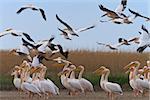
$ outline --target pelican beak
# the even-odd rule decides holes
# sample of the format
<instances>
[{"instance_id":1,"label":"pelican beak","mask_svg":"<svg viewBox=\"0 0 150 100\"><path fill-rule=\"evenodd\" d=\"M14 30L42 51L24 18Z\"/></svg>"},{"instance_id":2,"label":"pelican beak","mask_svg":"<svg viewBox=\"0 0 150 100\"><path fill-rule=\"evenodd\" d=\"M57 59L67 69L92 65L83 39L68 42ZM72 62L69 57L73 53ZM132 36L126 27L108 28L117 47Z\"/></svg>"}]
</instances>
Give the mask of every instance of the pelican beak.
<instances>
[{"instance_id":1,"label":"pelican beak","mask_svg":"<svg viewBox=\"0 0 150 100\"><path fill-rule=\"evenodd\" d=\"M123 68L123 69L127 70L125 69L131 69L129 68L134 67L138 64L134 63L136 62L132 62L130 63Z\"/></svg>"},{"instance_id":2,"label":"pelican beak","mask_svg":"<svg viewBox=\"0 0 150 100\"><path fill-rule=\"evenodd\" d=\"M101 75L103 70L106 68L102 66L101 67L94 71L93 73L96 74Z\"/></svg>"}]
</instances>

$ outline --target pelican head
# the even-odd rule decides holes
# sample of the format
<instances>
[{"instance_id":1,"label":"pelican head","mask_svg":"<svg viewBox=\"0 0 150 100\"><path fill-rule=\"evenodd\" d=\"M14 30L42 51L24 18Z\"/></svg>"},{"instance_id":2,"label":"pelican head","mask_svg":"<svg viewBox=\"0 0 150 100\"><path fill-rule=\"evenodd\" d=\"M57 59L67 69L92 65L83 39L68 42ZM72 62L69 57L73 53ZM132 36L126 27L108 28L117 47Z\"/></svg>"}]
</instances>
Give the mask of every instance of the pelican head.
<instances>
[{"instance_id":1,"label":"pelican head","mask_svg":"<svg viewBox=\"0 0 150 100\"><path fill-rule=\"evenodd\" d=\"M19 66L15 66L12 71L11 76L13 76L17 74L17 71L18 73L21 68Z\"/></svg>"},{"instance_id":2,"label":"pelican head","mask_svg":"<svg viewBox=\"0 0 150 100\"><path fill-rule=\"evenodd\" d=\"M131 62L123 68L126 69L131 69L133 67L137 67L141 64L140 63L139 61L134 61L132 62Z\"/></svg>"},{"instance_id":3,"label":"pelican head","mask_svg":"<svg viewBox=\"0 0 150 100\"><path fill-rule=\"evenodd\" d=\"M80 65L76 68L76 71L84 70L85 69L84 66Z\"/></svg>"},{"instance_id":4,"label":"pelican head","mask_svg":"<svg viewBox=\"0 0 150 100\"><path fill-rule=\"evenodd\" d=\"M102 66L100 67L92 73L95 73L99 75L102 75L103 73L102 74L103 70L108 69L106 67Z\"/></svg>"},{"instance_id":5,"label":"pelican head","mask_svg":"<svg viewBox=\"0 0 150 100\"><path fill-rule=\"evenodd\" d=\"M64 69L56 75L60 76L66 74L70 72L70 68L66 68Z\"/></svg>"}]
</instances>

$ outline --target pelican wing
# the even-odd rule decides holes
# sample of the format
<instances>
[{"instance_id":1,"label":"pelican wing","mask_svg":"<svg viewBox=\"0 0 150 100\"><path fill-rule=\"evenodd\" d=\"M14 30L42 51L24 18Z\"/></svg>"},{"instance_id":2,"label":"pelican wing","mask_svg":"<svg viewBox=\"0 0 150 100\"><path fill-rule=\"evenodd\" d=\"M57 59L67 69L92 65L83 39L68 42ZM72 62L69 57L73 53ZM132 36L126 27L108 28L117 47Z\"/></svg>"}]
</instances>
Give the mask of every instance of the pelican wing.
<instances>
[{"instance_id":1,"label":"pelican wing","mask_svg":"<svg viewBox=\"0 0 150 100\"><path fill-rule=\"evenodd\" d=\"M139 41L139 37L135 37L130 39L129 38L128 42Z\"/></svg>"},{"instance_id":2,"label":"pelican wing","mask_svg":"<svg viewBox=\"0 0 150 100\"><path fill-rule=\"evenodd\" d=\"M26 83L23 83L24 88L29 91L34 93L38 93L39 95L40 91L37 87L36 85L25 82Z\"/></svg>"},{"instance_id":3,"label":"pelican wing","mask_svg":"<svg viewBox=\"0 0 150 100\"><path fill-rule=\"evenodd\" d=\"M12 34L8 31L9 32L5 31L0 33L0 37L10 34Z\"/></svg>"},{"instance_id":4,"label":"pelican wing","mask_svg":"<svg viewBox=\"0 0 150 100\"><path fill-rule=\"evenodd\" d=\"M136 79L137 84L140 88L141 87L145 89L149 89L150 91L150 83L148 81L140 79Z\"/></svg>"},{"instance_id":5,"label":"pelican wing","mask_svg":"<svg viewBox=\"0 0 150 100\"><path fill-rule=\"evenodd\" d=\"M99 45L103 45L106 46L107 44L102 43L98 42L95 42Z\"/></svg>"},{"instance_id":6,"label":"pelican wing","mask_svg":"<svg viewBox=\"0 0 150 100\"><path fill-rule=\"evenodd\" d=\"M94 92L94 89L92 83L84 78L80 78L82 79L79 79L79 81L82 87L86 90L88 90L92 92L93 90Z\"/></svg>"},{"instance_id":7,"label":"pelican wing","mask_svg":"<svg viewBox=\"0 0 150 100\"><path fill-rule=\"evenodd\" d=\"M26 33L22 33L28 40L34 42L34 40L30 37L31 36Z\"/></svg>"},{"instance_id":8,"label":"pelican wing","mask_svg":"<svg viewBox=\"0 0 150 100\"><path fill-rule=\"evenodd\" d=\"M95 28L95 25L91 25L93 26L83 28L77 29L77 32L82 32L90 29Z\"/></svg>"},{"instance_id":9,"label":"pelican wing","mask_svg":"<svg viewBox=\"0 0 150 100\"><path fill-rule=\"evenodd\" d=\"M108 82L105 84L105 87L111 91L111 92L116 93L122 94L123 92L119 84Z\"/></svg>"},{"instance_id":10,"label":"pelican wing","mask_svg":"<svg viewBox=\"0 0 150 100\"><path fill-rule=\"evenodd\" d=\"M150 34L149 32L143 24L141 28L141 29L147 33Z\"/></svg>"},{"instance_id":11,"label":"pelican wing","mask_svg":"<svg viewBox=\"0 0 150 100\"><path fill-rule=\"evenodd\" d=\"M68 79L68 85L69 83L71 87L75 89L81 90L81 86L78 80L76 79Z\"/></svg>"},{"instance_id":12,"label":"pelican wing","mask_svg":"<svg viewBox=\"0 0 150 100\"><path fill-rule=\"evenodd\" d=\"M122 13L125 9L127 4L127 0L122 0L121 2L115 10L115 12L120 13Z\"/></svg>"},{"instance_id":13,"label":"pelican wing","mask_svg":"<svg viewBox=\"0 0 150 100\"><path fill-rule=\"evenodd\" d=\"M68 29L73 30L69 25L59 18L57 14L56 13L56 17L59 22L60 20L60 24L61 23L67 27Z\"/></svg>"},{"instance_id":14,"label":"pelican wing","mask_svg":"<svg viewBox=\"0 0 150 100\"><path fill-rule=\"evenodd\" d=\"M46 17L45 13L43 9L39 8L39 10L41 13L44 20L46 21Z\"/></svg>"},{"instance_id":15,"label":"pelican wing","mask_svg":"<svg viewBox=\"0 0 150 100\"><path fill-rule=\"evenodd\" d=\"M29 42L22 38L22 41L24 45L29 46L33 48L35 48L34 44L29 43Z\"/></svg>"},{"instance_id":16,"label":"pelican wing","mask_svg":"<svg viewBox=\"0 0 150 100\"><path fill-rule=\"evenodd\" d=\"M15 13L19 14L24 10L28 8L29 7L22 7Z\"/></svg>"},{"instance_id":17,"label":"pelican wing","mask_svg":"<svg viewBox=\"0 0 150 100\"><path fill-rule=\"evenodd\" d=\"M148 20L150 19L150 18L149 18L138 13L130 9L129 10L130 12L136 16L144 18Z\"/></svg>"},{"instance_id":18,"label":"pelican wing","mask_svg":"<svg viewBox=\"0 0 150 100\"><path fill-rule=\"evenodd\" d=\"M99 5L100 10L101 10L105 12L110 13L110 14L115 16L118 17L119 17L118 14L117 14L113 11L106 8L102 5Z\"/></svg>"}]
</instances>

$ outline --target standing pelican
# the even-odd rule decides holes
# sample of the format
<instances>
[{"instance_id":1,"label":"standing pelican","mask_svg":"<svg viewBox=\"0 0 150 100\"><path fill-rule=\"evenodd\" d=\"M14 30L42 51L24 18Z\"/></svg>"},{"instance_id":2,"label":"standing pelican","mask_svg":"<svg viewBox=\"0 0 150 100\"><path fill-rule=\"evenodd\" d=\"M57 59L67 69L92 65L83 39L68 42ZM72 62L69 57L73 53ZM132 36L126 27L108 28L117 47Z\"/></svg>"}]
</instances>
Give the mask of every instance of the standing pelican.
<instances>
[{"instance_id":1,"label":"standing pelican","mask_svg":"<svg viewBox=\"0 0 150 100\"><path fill-rule=\"evenodd\" d=\"M14 70L11 74L11 76L14 76L13 81L14 86L19 90L21 90L21 78L18 76L20 76L20 72L18 71L20 71L20 67L19 66L15 66L14 69Z\"/></svg>"},{"instance_id":2,"label":"standing pelican","mask_svg":"<svg viewBox=\"0 0 150 100\"><path fill-rule=\"evenodd\" d=\"M25 5L19 9L16 13L19 14L24 10L26 9L30 9L34 11L39 11L42 15L43 18L46 22L46 17L45 13L43 9L35 6L32 4L27 4L29 5Z\"/></svg>"},{"instance_id":3,"label":"standing pelican","mask_svg":"<svg viewBox=\"0 0 150 100\"><path fill-rule=\"evenodd\" d=\"M84 70L85 69L84 66L80 66L82 65L78 66L78 68L82 69L81 70L78 77L79 81L81 85L84 89L86 95L86 92L94 92L94 89L92 83L86 79L82 77Z\"/></svg>"},{"instance_id":4,"label":"standing pelican","mask_svg":"<svg viewBox=\"0 0 150 100\"><path fill-rule=\"evenodd\" d=\"M146 89L150 89L150 87L148 83L148 82L145 81L141 79L137 76L137 72L140 65L140 62L136 61L134 61L128 64L128 65L124 67L124 69L128 69L127 73L129 71L130 71L129 78L129 82L131 87L132 87L135 94L134 95L136 96L140 94L138 93L143 93L143 90Z\"/></svg>"},{"instance_id":5,"label":"standing pelican","mask_svg":"<svg viewBox=\"0 0 150 100\"><path fill-rule=\"evenodd\" d=\"M101 72L107 67L102 66L95 71L93 72L99 75L101 75L100 84L101 88L107 93L108 93L108 97L109 96L109 92L107 90L104 85L105 81L105 74Z\"/></svg>"},{"instance_id":6,"label":"standing pelican","mask_svg":"<svg viewBox=\"0 0 150 100\"><path fill-rule=\"evenodd\" d=\"M98 71L98 73L102 73L105 74L105 78L103 82L105 83L101 83L104 85L104 89L108 92L111 98L111 100L115 99L114 98L114 95L117 94L123 95L123 92L119 84L110 82L108 82L108 77L110 73L110 70L106 68L103 68L102 72L100 71Z\"/></svg>"}]
</instances>

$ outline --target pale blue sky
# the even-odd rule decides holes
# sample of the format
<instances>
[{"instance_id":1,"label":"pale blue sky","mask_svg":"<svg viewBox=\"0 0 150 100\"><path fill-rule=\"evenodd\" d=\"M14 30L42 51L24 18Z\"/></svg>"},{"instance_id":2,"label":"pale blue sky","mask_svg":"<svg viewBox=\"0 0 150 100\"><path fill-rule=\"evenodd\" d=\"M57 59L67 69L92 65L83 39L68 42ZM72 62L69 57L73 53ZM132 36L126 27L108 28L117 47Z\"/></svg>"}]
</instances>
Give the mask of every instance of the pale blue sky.
<instances>
[{"instance_id":1,"label":"pale blue sky","mask_svg":"<svg viewBox=\"0 0 150 100\"><path fill-rule=\"evenodd\" d=\"M115 9L116 7L120 2L120 0L0 0L0 31L2 31L7 28L13 28L17 30L21 30L30 34L31 36L35 41L43 39L49 39L51 35L55 35L56 39L53 42L62 44L65 49L86 49L95 50L104 49L96 44L97 41L107 43L111 43L113 44L119 42L116 40L120 37L128 38L129 37L136 36L140 35L138 33L142 24L146 25L148 28L149 22L145 22L145 19L139 18L136 19L134 24L129 25L123 24L124 25L119 25L111 23L99 23L100 17L103 13L103 12L99 10L98 5L101 4L111 9ZM59 35L60 33L57 28L58 27L63 28L64 26L57 21L55 17L56 14L58 14L60 18L67 22L70 25L76 28L78 28L86 26L93 24L98 23L96 28L79 34L80 37L72 37L72 41L65 40L62 36ZM150 13L147 11L150 11L150 1L148 0L128 0L127 4L127 8L124 13L130 14L128 10L128 8L130 8L136 11L138 11L142 14L146 16L150 16ZM0 39L0 49L7 49L18 48L22 41L18 38L10 36L5 36L1 38ZM44 21L41 16L38 12L34 12L30 10L27 10L23 12L19 15L16 14L16 11L22 6L26 4L30 4L31 3L35 5L44 9L48 21ZM135 51L137 47L137 44L136 46L125 47L125 46L121 47L121 51L123 49L131 51L131 50ZM107 20L107 17L102 19ZM149 51L150 49L146 49Z\"/></svg>"}]
</instances>

